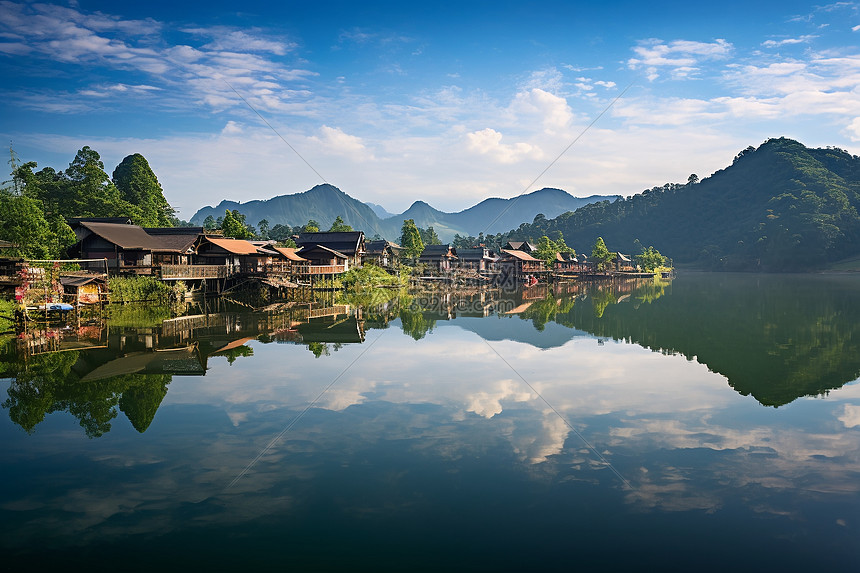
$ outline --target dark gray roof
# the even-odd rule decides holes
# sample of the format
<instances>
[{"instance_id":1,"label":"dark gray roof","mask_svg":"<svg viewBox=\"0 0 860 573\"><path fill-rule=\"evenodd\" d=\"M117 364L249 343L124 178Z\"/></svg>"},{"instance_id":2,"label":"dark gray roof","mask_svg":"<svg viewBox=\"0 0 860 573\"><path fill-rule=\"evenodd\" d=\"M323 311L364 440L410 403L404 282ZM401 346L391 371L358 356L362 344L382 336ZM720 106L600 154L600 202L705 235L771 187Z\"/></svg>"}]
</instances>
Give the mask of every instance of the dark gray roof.
<instances>
[{"instance_id":1,"label":"dark gray roof","mask_svg":"<svg viewBox=\"0 0 860 573\"><path fill-rule=\"evenodd\" d=\"M362 231L352 231L350 232L331 232L301 233L296 241L298 247L317 245L323 246L349 256L354 255L361 247L361 243L364 235Z\"/></svg>"},{"instance_id":2,"label":"dark gray roof","mask_svg":"<svg viewBox=\"0 0 860 573\"><path fill-rule=\"evenodd\" d=\"M177 252L184 253L191 247L200 234L184 230L194 228L170 228L144 229L136 225L117 223L85 221L81 221L76 224L124 249L131 250L138 249L159 252Z\"/></svg>"}]
</instances>

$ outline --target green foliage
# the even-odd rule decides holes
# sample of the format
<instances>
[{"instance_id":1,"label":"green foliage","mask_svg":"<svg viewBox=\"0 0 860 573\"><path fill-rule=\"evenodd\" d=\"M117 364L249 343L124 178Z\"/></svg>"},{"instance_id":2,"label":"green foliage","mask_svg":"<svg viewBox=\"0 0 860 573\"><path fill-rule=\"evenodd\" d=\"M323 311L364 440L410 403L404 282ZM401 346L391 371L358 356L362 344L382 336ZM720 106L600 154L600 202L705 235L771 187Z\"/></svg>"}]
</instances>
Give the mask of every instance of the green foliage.
<instances>
[{"instance_id":1,"label":"green foliage","mask_svg":"<svg viewBox=\"0 0 860 573\"><path fill-rule=\"evenodd\" d=\"M19 256L36 259L48 259L61 258L62 252L75 242L75 234L62 218L56 215L45 216L40 200L24 195L18 196L4 190L0 190L0 237L18 245L7 250L8 256Z\"/></svg>"},{"instance_id":2,"label":"green foliage","mask_svg":"<svg viewBox=\"0 0 860 573\"><path fill-rule=\"evenodd\" d=\"M609 251L602 237L598 237L593 246L591 254L591 260L595 262L597 266L597 270L601 271L605 270L607 265L613 258L614 254Z\"/></svg>"},{"instance_id":3,"label":"green foliage","mask_svg":"<svg viewBox=\"0 0 860 573\"><path fill-rule=\"evenodd\" d=\"M166 304L170 302L171 294L175 291L168 284L153 277L145 276L134 276L130 277L113 277L109 279L109 303L122 303L150 301ZM184 288L178 284L177 288Z\"/></svg>"},{"instance_id":4,"label":"green foliage","mask_svg":"<svg viewBox=\"0 0 860 573\"><path fill-rule=\"evenodd\" d=\"M648 272L652 272L663 266L665 264L666 258L657 251L653 246L650 246L640 254L635 256L637 264L642 267L642 269Z\"/></svg>"},{"instance_id":5,"label":"green foliage","mask_svg":"<svg viewBox=\"0 0 860 573\"><path fill-rule=\"evenodd\" d=\"M14 301L6 299L0 298L0 333L10 330L14 325L14 314L17 306Z\"/></svg>"},{"instance_id":6,"label":"green foliage","mask_svg":"<svg viewBox=\"0 0 860 573\"><path fill-rule=\"evenodd\" d=\"M441 245L442 243L441 239L440 239L432 226L426 228L428 229L423 229L419 228L419 233L423 241L424 245Z\"/></svg>"},{"instance_id":7,"label":"green foliage","mask_svg":"<svg viewBox=\"0 0 860 573\"><path fill-rule=\"evenodd\" d=\"M363 267L357 268L353 268L338 277L343 287L351 290L371 289L380 286L406 286L409 278L405 275L395 275L375 265L364 265Z\"/></svg>"},{"instance_id":8,"label":"green foliage","mask_svg":"<svg viewBox=\"0 0 860 573\"><path fill-rule=\"evenodd\" d=\"M257 238L261 240L268 240L270 228L269 227L269 222L267 219L263 219L258 222L257 227L258 230L257 234Z\"/></svg>"},{"instance_id":9,"label":"green foliage","mask_svg":"<svg viewBox=\"0 0 860 573\"><path fill-rule=\"evenodd\" d=\"M338 215L332 224L328 232L348 232L353 231L353 228L345 223L340 215Z\"/></svg>"},{"instance_id":10,"label":"green foliage","mask_svg":"<svg viewBox=\"0 0 860 573\"><path fill-rule=\"evenodd\" d=\"M204 220L202 225L204 229L209 231L214 230L218 227L215 219L212 215L208 215Z\"/></svg>"},{"instance_id":11,"label":"green foliage","mask_svg":"<svg viewBox=\"0 0 860 573\"><path fill-rule=\"evenodd\" d=\"M308 233L319 232L320 230L320 224L316 221L314 219L310 219L302 228L302 232Z\"/></svg>"},{"instance_id":12,"label":"green foliage","mask_svg":"<svg viewBox=\"0 0 860 573\"><path fill-rule=\"evenodd\" d=\"M814 269L860 253L860 158L838 149L810 149L793 140L781 138L766 141L757 149L750 147L739 153L731 166L699 181L689 180L687 184L669 183L627 198L590 204L543 223L525 224L510 234L522 239L560 231L569 243L590 244L600 235L612 244L629 245L636 238L647 244L658 245L677 262L694 264L712 269L782 271Z\"/></svg>"},{"instance_id":13,"label":"green foliage","mask_svg":"<svg viewBox=\"0 0 860 573\"><path fill-rule=\"evenodd\" d=\"M112 175L113 183L119 191L122 199L139 208L140 213L134 221L138 225L146 227L165 227L172 226L172 218L174 211L165 198L160 184L146 159L140 153L126 156L115 169Z\"/></svg>"},{"instance_id":14,"label":"green foliage","mask_svg":"<svg viewBox=\"0 0 860 573\"><path fill-rule=\"evenodd\" d=\"M256 231L245 223L245 215L236 210L226 210L221 223L222 232L225 237L245 240L254 238Z\"/></svg>"},{"instance_id":15,"label":"green foliage","mask_svg":"<svg viewBox=\"0 0 860 573\"><path fill-rule=\"evenodd\" d=\"M402 258L415 261L420 256L424 249L424 244L419 231L413 219L408 219L403 222L401 229L400 245L403 249L402 254Z\"/></svg>"},{"instance_id":16,"label":"green foliage","mask_svg":"<svg viewBox=\"0 0 860 573\"><path fill-rule=\"evenodd\" d=\"M567 254L575 254L575 250L567 246L564 241L563 236L554 241L544 234L538 242L536 251L531 255L537 258L542 259L550 269L556 259L556 253Z\"/></svg>"}]
</instances>

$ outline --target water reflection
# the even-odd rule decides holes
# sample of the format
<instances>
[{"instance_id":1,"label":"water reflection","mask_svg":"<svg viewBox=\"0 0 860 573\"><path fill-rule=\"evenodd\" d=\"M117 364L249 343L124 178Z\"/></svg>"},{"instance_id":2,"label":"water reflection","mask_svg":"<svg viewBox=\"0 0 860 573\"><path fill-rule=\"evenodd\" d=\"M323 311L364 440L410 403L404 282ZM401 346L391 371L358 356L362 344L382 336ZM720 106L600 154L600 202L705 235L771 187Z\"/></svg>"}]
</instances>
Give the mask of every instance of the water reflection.
<instances>
[{"instance_id":1,"label":"water reflection","mask_svg":"<svg viewBox=\"0 0 860 573\"><path fill-rule=\"evenodd\" d=\"M159 559L176 568L192 566L183 556L223 542L218 564L289 562L299 568L345 568L364 562L388 570L419 554L429 570L454 562L478 568L527 568L538 553L543 564L570 565L572 553L586 567L603 566L622 541L631 559L617 558L619 568L647 567L682 554L721 569L741 563L773 567L856 566L856 515L860 514L860 384L845 384L857 379L857 279L689 275L672 283L561 284L513 293L499 291L387 293L272 305L258 310L230 307L175 318L118 316L84 331L36 332L5 345L2 376L9 377L5 407L17 428L3 425L4 467L10 484L0 497L5 532L0 544L13 555L36 556L42 547L141 552L157 542ZM798 366L808 360L822 365L819 380ZM755 400L736 390L752 380ZM763 408L774 395L787 407Z\"/></svg>"},{"instance_id":2,"label":"water reflection","mask_svg":"<svg viewBox=\"0 0 860 573\"><path fill-rule=\"evenodd\" d=\"M231 366L237 359L254 357L250 342L302 344L317 358L331 356L346 345L365 343L368 330L387 329L392 322L416 342L433 333L441 323L451 323L490 342L510 340L545 349L559 347L579 337L631 342L663 354L680 354L724 375L739 393L754 396L761 404L779 406L803 396L820 395L856 379L860 373L860 293L851 277L781 277L703 274L684 277L676 286L658 279L596 283L564 283L531 287L515 292L493 290L404 292L379 290L347 297L328 292L321 301L274 303L254 312L241 308L170 318L165 310L122 306L105 322L64 329L31 330L5 343L0 360L0 375L13 379L4 406L14 422L30 433L50 412L67 411L77 418L88 436L97 437L108 431L118 412L123 412L139 432L148 428L174 376L205 376L211 357L224 357ZM490 396L472 397L475 413L499 413L498 400ZM492 396L513 394L499 388Z\"/></svg>"}]
</instances>

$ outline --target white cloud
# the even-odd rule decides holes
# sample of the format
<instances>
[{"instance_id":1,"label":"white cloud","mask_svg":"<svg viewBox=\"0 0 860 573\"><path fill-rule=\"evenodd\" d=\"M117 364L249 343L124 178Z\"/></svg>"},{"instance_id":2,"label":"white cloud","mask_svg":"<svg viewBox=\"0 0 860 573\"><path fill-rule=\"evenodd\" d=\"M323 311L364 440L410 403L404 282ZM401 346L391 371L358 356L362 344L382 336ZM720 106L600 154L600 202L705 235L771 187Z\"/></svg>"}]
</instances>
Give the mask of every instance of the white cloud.
<instances>
[{"instance_id":1,"label":"white cloud","mask_svg":"<svg viewBox=\"0 0 860 573\"><path fill-rule=\"evenodd\" d=\"M653 80L659 77L659 70L668 69L674 78L684 78L696 75L700 72L700 62L712 60L721 60L727 58L733 50L733 45L722 38L710 43L682 40L677 40L667 43L658 39L652 39L642 42L632 49L637 56L627 60L628 68L635 69L645 68L649 80Z\"/></svg>"},{"instance_id":2,"label":"white cloud","mask_svg":"<svg viewBox=\"0 0 860 573\"><path fill-rule=\"evenodd\" d=\"M502 134L490 128L486 128L482 130L466 134L467 146L469 150L481 155L486 155L500 163L514 163L526 157L542 154L539 149L527 143L521 142L513 144L502 144Z\"/></svg>"},{"instance_id":3,"label":"white cloud","mask_svg":"<svg viewBox=\"0 0 860 573\"><path fill-rule=\"evenodd\" d=\"M813 35L804 35L797 38L785 38L781 40L767 40L762 42L762 46L770 48L798 44L809 43L819 36Z\"/></svg>"},{"instance_id":4,"label":"white cloud","mask_svg":"<svg viewBox=\"0 0 860 573\"><path fill-rule=\"evenodd\" d=\"M334 128L324 125L319 130L319 135L308 139L315 142L324 147L325 152L331 154L351 157L355 160L369 160L373 158L360 137L348 134L339 128Z\"/></svg>"},{"instance_id":5,"label":"white cloud","mask_svg":"<svg viewBox=\"0 0 860 573\"><path fill-rule=\"evenodd\" d=\"M845 404L843 407L843 414L837 418L845 425L846 428L852 428L860 426L860 406L851 404Z\"/></svg>"}]
</instances>

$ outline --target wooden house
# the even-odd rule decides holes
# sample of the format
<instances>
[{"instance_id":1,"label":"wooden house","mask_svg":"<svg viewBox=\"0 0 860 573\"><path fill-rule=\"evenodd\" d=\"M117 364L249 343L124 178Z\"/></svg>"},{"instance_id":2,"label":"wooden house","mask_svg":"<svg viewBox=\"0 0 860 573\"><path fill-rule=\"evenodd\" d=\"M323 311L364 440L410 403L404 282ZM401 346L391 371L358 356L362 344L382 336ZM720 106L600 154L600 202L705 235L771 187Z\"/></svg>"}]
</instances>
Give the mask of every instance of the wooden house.
<instances>
[{"instance_id":1,"label":"wooden house","mask_svg":"<svg viewBox=\"0 0 860 573\"><path fill-rule=\"evenodd\" d=\"M502 249L502 254L498 262L502 276L520 279L528 275L544 274L547 270L544 260L535 258L528 253L522 251Z\"/></svg>"},{"instance_id":2,"label":"wooden house","mask_svg":"<svg viewBox=\"0 0 860 573\"><path fill-rule=\"evenodd\" d=\"M423 251L417 260L418 264L424 264L428 270L437 271L443 273L451 270L457 261L457 256L455 251L449 243L444 245L426 245Z\"/></svg>"},{"instance_id":3,"label":"wooden house","mask_svg":"<svg viewBox=\"0 0 860 573\"><path fill-rule=\"evenodd\" d=\"M401 246L386 240L379 240L375 241L367 241L365 245L365 262L371 262L377 266L386 267L393 266L397 261L402 250Z\"/></svg>"},{"instance_id":4,"label":"wooden house","mask_svg":"<svg viewBox=\"0 0 860 573\"><path fill-rule=\"evenodd\" d=\"M300 274L316 275L339 274L346 272L351 268L350 264L351 258L345 254L324 246L315 244L302 247L294 253L307 260L308 264L303 269Z\"/></svg>"},{"instance_id":5,"label":"wooden house","mask_svg":"<svg viewBox=\"0 0 860 573\"><path fill-rule=\"evenodd\" d=\"M238 274L257 274L266 272L267 264L271 264L273 257L273 253L268 253L246 240L234 239L204 235L199 237L195 245L195 263L204 265L221 266L226 267L229 275Z\"/></svg>"},{"instance_id":6,"label":"wooden house","mask_svg":"<svg viewBox=\"0 0 860 573\"><path fill-rule=\"evenodd\" d=\"M304 274L310 263L310 261L296 253L296 248L282 247L273 246L272 249L280 255L280 260L284 268L284 271L290 274Z\"/></svg>"},{"instance_id":7,"label":"wooden house","mask_svg":"<svg viewBox=\"0 0 860 573\"><path fill-rule=\"evenodd\" d=\"M619 252L616 252L615 257L612 261L615 270L621 272L631 272L635 271L635 267L633 261L629 255L625 255Z\"/></svg>"},{"instance_id":8,"label":"wooden house","mask_svg":"<svg viewBox=\"0 0 860 573\"><path fill-rule=\"evenodd\" d=\"M181 228L144 228L129 223L107 222L97 219L70 219L70 224L78 240L69 250L70 256L85 259L106 259L109 271L142 274L155 274L154 270L164 264L181 265L189 265L194 251L194 244L203 231L201 227Z\"/></svg>"},{"instance_id":9,"label":"wooden house","mask_svg":"<svg viewBox=\"0 0 860 573\"><path fill-rule=\"evenodd\" d=\"M352 231L348 232L329 232L301 233L296 241L297 246L301 251L301 257L309 258L304 254L310 252L310 248L318 246L348 257L346 263L348 267L357 267L362 265L364 256L366 251L364 233L360 231ZM325 258L321 251L314 252Z\"/></svg>"},{"instance_id":10,"label":"wooden house","mask_svg":"<svg viewBox=\"0 0 860 573\"><path fill-rule=\"evenodd\" d=\"M71 275L60 275L60 282L63 288L63 294L64 302L68 302L72 304L96 304L107 301L108 288L107 281L107 277L103 274L78 273Z\"/></svg>"},{"instance_id":11,"label":"wooden house","mask_svg":"<svg viewBox=\"0 0 860 573\"><path fill-rule=\"evenodd\" d=\"M493 270L498 259L492 255L488 248L482 246L472 248L464 248L456 249L455 253L458 260L457 264L460 269L471 269L479 272Z\"/></svg>"},{"instance_id":12,"label":"wooden house","mask_svg":"<svg viewBox=\"0 0 860 573\"><path fill-rule=\"evenodd\" d=\"M502 250L516 250L528 253L532 253L537 250L537 247L529 242L525 241L508 241L502 248Z\"/></svg>"}]
</instances>

